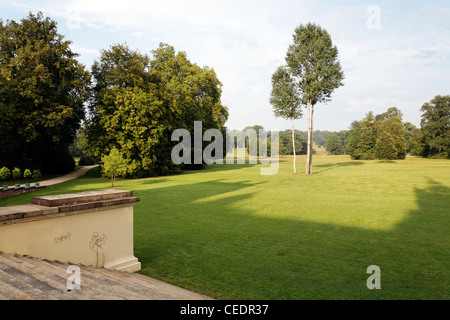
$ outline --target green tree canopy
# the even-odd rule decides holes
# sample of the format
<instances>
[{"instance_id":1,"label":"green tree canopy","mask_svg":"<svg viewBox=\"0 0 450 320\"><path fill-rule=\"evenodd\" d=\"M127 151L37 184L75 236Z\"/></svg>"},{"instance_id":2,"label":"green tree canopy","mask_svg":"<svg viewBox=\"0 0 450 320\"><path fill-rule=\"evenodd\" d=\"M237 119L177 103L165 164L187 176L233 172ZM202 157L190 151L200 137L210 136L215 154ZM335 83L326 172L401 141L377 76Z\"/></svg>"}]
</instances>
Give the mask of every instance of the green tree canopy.
<instances>
[{"instance_id":1,"label":"green tree canopy","mask_svg":"<svg viewBox=\"0 0 450 320\"><path fill-rule=\"evenodd\" d=\"M102 167L103 172L106 176L111 178L112 187L114 187L116 177L126 176L128 161L125 159L123 157L117 148L113 147L108 155L104 155L101 157Z\"/></svg>"},{"instance_id":2,"label":"green tree canopy","mask_svg":"<svg viewBox=\"0 0 450 320\"><path fill-rule=\"evenodd\" d=\"M362 160L381 159L385 160L400 159L404 159L406 155L406 136L407 136L405 127L401 120L401 111L394 107L389 108L387 112L375 115L370 110L361 121L354 121L352 124L346 140L348 151L352 158Z\"/></svg>"},{"instance_id":3,"label":"green tree canopy","mask_svg":"<svg viewBox=\"0 0 450 320\"><path fill-rule=\"evenodd\" d=\"M359 121L353 121L350 126L346 140L347 150L348 154L350 154L352 158L356 159L355 154L355 152L358 146L359 140L361 133L361 122Z\"/></svg>"},{"instance_id":4,"label":"green tree canopy","mask_svg":"<svg viewBox=\"0 0 450 320\"><path fill-rule=\"evenodd\" d=\"M438 95L428 103L424 104L421 109L423 113L421 119L421 128L423 148L422 152L423 156L427 157L442 158L446 157L450 158L450 96L442 96Z\"/></svg>"},{"instance_id":5,"label":"green tree canopy","mask_svg":"<svg viewBox=\"0 0 450 320\"><path fill-rule=\"evenodd\" d=\"M292 130L286 130L284 131L280 131L279 134L280 141L280 145L283 145L283 148L280 148L280 155L293 155L294 153L293 145L292 140ZM294 130L295 151L296 155L305 155L307 152L307 138L298 130Z\"/></svg>"},{"instance_id":6,"label":"green tree canopy","mask_svg":"<svg viewBox=\"0 0 450 320\"><path fill-rule=\"evenodd\" d=\"M278 67L272 77L272 87L270 99L270 103L272 104L275 116L290 120L292 128L292 136L291 140L292 146L292 154L294 155L293 168L295 174L296 172L296 152L294 120L302 117L301 106L301 102L302 98L299 89L288 71L285 67Z\"/></svg>"},{"instance_id":7,"label":"green tree canopy","mask_svg":"<svg viewBox=\"0 0 450 320\"><path fill-rule=\"evenodd\" d=\"M306 166L306 174L312 174L313 133L314 106L318 103L325 103L331 100L331 95L335 89L343 85L344 75L338 59L338 49L333 44L329 33L324 29L318 25L311 23L305 25L301 25L295 29L293 36L293 43L289 47L286 56L286 60L290 73L294 76L302 98L302 104L307 106L308 112L308 152Z\"/></svg>"},{"instance_id":8,"label":"green tree canopy","mask_svg":"<svg viewBox=\"0 0 450 320\"><path fill-rule=\"evenodd\" d=\"M66 41L62 35L57 32L57 23L49 18L44 18L42 12L35 15L31 14L20 21L0 21L0 127L3 135L0 141L0 165L27 167L45 172L63 172L74 168L74 162L68 150L85 115L83 105L87 97L90 81L90 75L76 59L77 55L70 48L71 41Z\"/></svg>"},{"instance_id":9,"label":"green tree canopy","mask_svg":"<svg viewBox=\"0 0 450 320\"><path fill-rule=\"evenodd\" d=\"M377 159L391 160L394 159L404 159L406 155L406 146L405 130L400 118L394 115L385 120L381 120L381 121L378 127L377 134L376 143L374 153Z\"/></svg>"},{"instance_id":10,"label":"green tree canopy","mask_svg":"<svg viewBox=\"0 0 450 320\"><path fill-rule=\"evenodd\" d=\"M409 122L404 122L403 124L405 131L405 138L407 146L406 147L406 152L409 153L417 155L415 152L414 148L418 133L420 132L420 129L418 128L413 124Z\"/></svg>"},{"instance_id":11,"label":"green tree canopy","mask_svg":"<svg viewBox=\"0 0 450 320\"><path fill-rule=\"evenodd\" d=\"M225 130L225 122L228 116L228 109L221 104L221 85L213 69L206 67L202 68L190 62L183 51L176 53L174 48L162 43L153 53L152 58L124 45L114 45L108 50L102 50L99 61L95 62L92 71L95 82L93 101L90 106L91 116L85 130L88 141L90 155L98 161L99 157L112 147L118 147L129 162L128 173L129 177L139 177L168 174L180 171L181 167L174 164L171 160L171 151L175 143L170 140L173 130L181 128L189 130L193 138L194 121L202 121L203 128Z\"/></svg>"},{"instance_id":12,"label":"green tree canopy","mask_svg":"<svg viewBox=\"0 0 450 320\"><path fill-rule=\"evenodd\" d=\"M344 148L343 139L336 133L334 134L329 134L327 138L325 143L325 147L328 153L330 154L337 155L344 154Z\"/></svg>"}]
</instances>

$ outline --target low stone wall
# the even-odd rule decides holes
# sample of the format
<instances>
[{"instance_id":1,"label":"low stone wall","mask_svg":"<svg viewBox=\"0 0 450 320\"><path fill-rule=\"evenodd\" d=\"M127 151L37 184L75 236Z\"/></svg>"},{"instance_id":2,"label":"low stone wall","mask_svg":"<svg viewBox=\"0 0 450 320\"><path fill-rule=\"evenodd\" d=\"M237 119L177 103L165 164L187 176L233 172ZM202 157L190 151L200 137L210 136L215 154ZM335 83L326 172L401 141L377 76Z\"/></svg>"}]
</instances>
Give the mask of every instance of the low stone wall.
<instances>
[{"instance_id":1,"label":"low stone wall","mask_svg":"<svg viewBox=\"0 0 450 320\"><path fill-rule=\"evenodd\" d=\"M6 188L1 188L0 195L0 199L2 199L11 196L25 193L30 192L44 188L45 188L45 186L33 185L28 186L22 185L19 186L21 187L12 186L8 186L7 190Z\"/></svg>"},{"instance_id":2,"label":"low stone wall","mask_svg":"<svg viewBox=\"0 0 450 320\"><path fill-rule=\"evenodd\" d=\"M121 190L106 190L89 192L33 197L32 204L6 207L0 207L0 251L7 253L14 253L52 260L88 265L132 272L139 271L141 266L133 252L133 207L140 199L133 196L131 191Z\"/></svg>"}]
</instances>

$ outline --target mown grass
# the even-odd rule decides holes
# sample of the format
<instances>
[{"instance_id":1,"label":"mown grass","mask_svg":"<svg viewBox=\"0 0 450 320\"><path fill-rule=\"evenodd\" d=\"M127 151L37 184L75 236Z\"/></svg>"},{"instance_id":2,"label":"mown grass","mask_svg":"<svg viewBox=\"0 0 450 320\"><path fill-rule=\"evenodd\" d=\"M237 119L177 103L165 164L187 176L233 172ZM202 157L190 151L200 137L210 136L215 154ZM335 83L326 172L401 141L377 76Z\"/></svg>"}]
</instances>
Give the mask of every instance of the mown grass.
<instances>
[{"instance_id":1,"label":"mown grass","mask_svg":"<svg viewBox=\"0 0 450 320\"><path fill-rule=\"evenodd\" d=\"M132 190L141 200L135 207L135 254L142 263L142 273L219 299L449 299L450 225L449 218L450 196L450 162L446 160L434 160L414 158L386 163L378 161L353 161L347 156L315 155L313 162L313 176L304 175L305 156L297 157L297 175L292 175L292 157L281 157L279 173L271 176L260 175L261 165L214 165L200 171L191 171L172 176L132 180L120 180L116 188ZM39 191L1 200L0 206L29 203L31 197L41 194L53 194L111 188L108 180L97 178L92 174L87 176ZM371 265L378 265L381 270L381 290L368 290L366 268Z\"/></svg>"}]
</instances>

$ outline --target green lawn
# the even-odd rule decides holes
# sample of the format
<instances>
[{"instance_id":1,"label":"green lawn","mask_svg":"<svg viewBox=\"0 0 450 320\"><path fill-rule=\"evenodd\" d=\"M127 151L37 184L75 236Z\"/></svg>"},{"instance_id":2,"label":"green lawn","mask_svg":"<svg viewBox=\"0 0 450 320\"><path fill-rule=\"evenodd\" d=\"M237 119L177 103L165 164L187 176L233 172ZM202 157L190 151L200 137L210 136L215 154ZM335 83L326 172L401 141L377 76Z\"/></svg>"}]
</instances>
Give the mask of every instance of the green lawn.
<instances>
[{"instance_id":1,"label":"green lawn","mask_svg":"<svg viewBox=\"0 0 450 320\"><path fill-rule=\"evenodd\" d=\"M260 165L213 165L204 170L164 177L118 181L117 188L131 190L142 200L135 206L135 254L143 264L141 273L220 299L450 299L450 240L450 161L413 158L386 163L378 161L353 161L347 156L316 155L313 159L313 176L304 176L305 156L297 157L297 175L293 175L291 157L282 157L279 173L272 176L260 176ZM0 206L29 203L32 196L103 189L110 188L110 181L89 176L31 193L0 200ZM367 269L372 264L381 268L381 290L370 290L366 287Z\"/></svg>"}]
</instances>

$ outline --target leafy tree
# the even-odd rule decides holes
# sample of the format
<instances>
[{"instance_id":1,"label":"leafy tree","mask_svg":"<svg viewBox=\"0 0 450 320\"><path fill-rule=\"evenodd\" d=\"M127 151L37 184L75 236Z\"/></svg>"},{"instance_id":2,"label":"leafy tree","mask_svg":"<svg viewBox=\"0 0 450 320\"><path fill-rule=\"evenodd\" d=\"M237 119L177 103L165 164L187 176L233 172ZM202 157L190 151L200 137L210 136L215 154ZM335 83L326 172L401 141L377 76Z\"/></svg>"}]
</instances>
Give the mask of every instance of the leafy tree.
<instances>
[{"instance_id":1,"label":"leafy tree","mask_svg":"<svg viewBox=\"0 0 450 320\"><path fill-rule=\"evenodd\" d=\"M344 76L338 58L338 49L332 43L331 37L326 30L315 24L309 23L305 25L301 25L295 29L293 37L293 44L289 46L286 57L287 66L290 72L295 78L295 82L298 83L298 88L302 95L302 104L307 105L308 119L308 150L306 168L306 174L312 174L313 132L314 106L318 103L325 103L331 100L331 95L335 89L343 85Z\"/></svg>"},{"instance_id":2,"label":"leafy tree","mask_svg":"<svg viewBox=\"0 0 450 320\"><path fill-rule=\"evenodd\" d=\"M344 148L343 139L337 133L333 134L329 134L325 143L325 147L328 153L330 154L337 155L344 154Z\"/></svg>"},{"instance_id":3,"label":"leafy tree","mask_svg":"<svg viewBox=\"0 0 450 320\"><path fill-rule=\"evenodd\" d=\"M377 141L375 152L377 158L380 159L384 159L384 161L392 159L396 159L397 153L394 136L392 135L387 131L382 130L378 136Z\"/></svg>"},{"instance_id":4,"label":"leafy tree","mask_svg":"<svg viewBox=\"0 0 450 320\"><path fill-rule=\"evenodd\" d=\"M194 121L202 121L202 130L213 129L219 129L225 137L226 131L225 123L228 117L228 108L221 104L222 85L213 69L208 67L201 67L192 63L188 60L185 52L175 52L174 47L164 44L160 44L158 48L152 51L151 67L150 72L154 75L160 90L160 98L163 102L164 108L170 111L171 120L168 124L170 132L175 128L184 128L190 132L193 140ZM191 152L192 160L190 165L183 164L183 168L200 168L204 166L193 162L194 152ZM195 145L192 140L191 145L193 149ZM224 148L226 145L226 141L224 141ZM171 150L172 144L169 147Z\"/></svg>"},{"instance_id":5,"label":"leafy tree","mask_svg":"<svg viewBox=\"0 0 450 320\"><path fill-rule=\"evenodd\" d=\"M339 132L336 134L340 137L342 144L343 153L344 155L347 154L348 143L349 131L345 130L343 130Z\"/></svg>"},{"instance_id":6,"label":"leafy tree","mask_svg":"<svg viewBox=\"0 0 450 320\"><path fill-rule=\"evenodd\" d=\"M398 159L404 159L406 155L406 151L405 130L402 123L400 118L394 115L389 118L381 121L378 127L376 143L374 151L376 158L381 159L387 160Z\"/></svg>"},{"instance_id":7,"label":"leafy tree","mask_svg":"<svg viewBox=\"0 0 450 320\"><path fill-rule=\"evenodd\" d=\"M14 179L20 179L22 177L22 173L20 169L16 167L12 170L12 175Z\"/></svg>"},{"instance_id":8,"label":"leafy tree","mask_svg":"<svg viewBox=\"0 0 450 320\"><path fill-rule=\"evenodd\" d=\"M355 159L354 155L358 144L361 132L361 128L360 130L361 125L360 121L353 121L350 126L346 139L347 153L351 155L352 159Z\"/></svg>"},{"instance_id":9,"label":"leafy tree","mask_svg":"<svg viewBox=\"0 0 450 320\"><path fill-rule=\"evenodd\" d=\"M424 136L422 130L419 129L411 136L410 141L411 147L411 151L414 155L421 156L427 156L427 153L428 149L426 145L424 140Z\"/></svg>"},{"instance_id":10,"label":"leafy tree","mask_svg":"<svg viewBox=\"0 0 450 320\"><path fill-rule=\"evenodd\" d=\"M293 165L294 175L296 172L296 157L294 120L302 117L302 113L300 108L301 104L300 92L298 89L293 79L285 67L278 67L274 74L272 76L272 86L270 102L272 104L275 116L290 120L292 127L292 137L291 139L294 158Z\"/></svg>"},{"instance_id":11,"label":"leafy tree","mask_svg":"<svg viewBox=\"0 0 450 320\"><path fill-rule=\"evenodd\" d=\"M71 41L66 41L62 35L58 34L56 22L48 18L44 18L42 12L35 15L31 14L20 21L0 21L0 128L2 128L2 139L0 139L0 164L9 166L16 165L23 167L38 168L46 172L63 172L74 168L74 162L67 148L72 142L84 116L84 106L90 83L90 75L76 59L77 55L70 48Z\"/></svg>"},{"instance_id":12,"label":"leafy tree","mask_svg":"<svg viewBox=\"0 0 450 320\"><path fill-rule=\"evenodd\" d=\"M6 167L2 167L0 170L0 179L2 180L6 180L10 178L11 174L11 173L10 169Z\"/></svg>"},{"instance_id":13,"label":"leafy tree","mask_svg":"<svg viewBox=\"0 0 450 320\"><path fill-rule=\"evenodd\" d=\"M23 175L24 178L26 179L30 179L32 177L32 173L31 170L27 169L25 169Z\"/></svg>"},{"instance_id":14,"label":"leafy tree","mask_svg":"<svg viewBox=\"0 0 450 320\"><path fill-rule=\"evenodd\" d=\"M292 140L292 135L291 130L287 130L279 132L280 144L284 146L283 150L280 147L280 155L294 155L294 150ZM295 151L296 155L303 155L307 153L307 140L305 136L299 131L295 129L294 135L295 147Z\"/></svg>"},{"instance_id":15,"label":"leafy tree","mask_svg":"<svg viewBox=\"0 0 450 320\"><path fill-rule=\"evenodd\" d=\"M375 159L374 150L376 144L377 132L377 123L373 114L371 111L366 114L366 116L361 122L359 139L356 150L360 156L359 159L366 160Z\"/></svg>"},{"instance_id":16,"label":"leafy tree","mask_svg":"<svg viewBox=\"0 0 450 320\"><path fill-rule=\"evenodd\" d=\"M423 137L423 142L424 146L423 155L426 157L441 158L450 157L450 96L442 96L438 95L428 103L424 104L421 109L423 113L421 119L421 130Z\"/></svg>"},{"instance_id":17,"label":"leafy tree","mask_svg":"<svg viewBox=\"0 0 450 320\"><path fill-rule=\"evenodd\" d=\"M324 146L329 135L336 133L334 132L333 132L325 130L315 130L313 133L313 142L317 144L319 146ZM306 131L306 135L307 137L307 133Z\"/></svg>"},{"instance_id":18,"label":"leafy tree","mask_svg":"<svg viewBox=\"0 0 450 320\"><path fill-rule=\"evenodd\" d=\"M375 119L373 112L369 111L364 118L360 121L354 121L351 126L351 130L350 130L347 144L348 144L349 153L353 159L359 160L366 160L375 159L374 150L376 144L377 132L377 126L378 124Z\"/></svg>"},{"instance_id":19,"label":"leafy tree","mask_svg":"<svg viewBox=\"0 0 450 320\"><path fill-rule=\"evenodd\" d=\"M103 164L102 166L102 170L106 176L111 177L112 188L114 186L116 177L125 176L127 169L128 161L123 158L121 154L117 148L112 148L109 154L102 156L101 160Z\"/></svg>"},{"instance_id":20,"label":"leafy tree","mask_svg":"<svg viewBox=\"0 0 450 320\"><path fill-rule=\"evenodd\" d=\"M36 169L37 170L33 170L32 177L35 181L39 180L42 176L42 174L40 170Z\"/></svg>"},{"instance_id":21,"label":"leafy tree","mask_svg":"<svg viewBox=\"0 0 450 320\"><path fill-rule=\"evenodd\" d=\"M413 124L409 122L408 122L403 123L403 124L405 131L406 149L406 153L410 153L415 154L413 148L414 150L414 147L415 139L420 130Z\"/></svg>"},{"instance_id":22,"label":"leafy tree","mask_svg":"<svg viewBox=\"0 0 450 320\"><path fill-rule=\"evenodd\" d=\"M92 72L96 85L93 90L94 94L90 109L92 114L84 131L87 137L90 154L97 162L101 155L113 147L119 147L125 157L129 160L128 175L132 177L140 177L156 175L164 175L180 171L181 167L174 164L171 160L171 151L175 143L171 141L171 134L175 129L182 128L189 130L193 139L194 121L203 121L203 128L225 130L224 124L228 116L227 108L220 103L221 85L212 69L199 67L188 60L184 52L175 53L174 47L162 44L153 53L153 58L132 50L124 45L114 45L108 50L103 50L99 61L94 63Z\"/></svg>"},{"instance_id":23,"label":"leafy tree","mask_svg":"<svg viewBox=\"0 0 450 320\"><path fill-rule=\"evenodd\" d=\"M90 117L83 128L80 135L80 147L97 161L101 161L101 156L116 145L120 145L121 151L125 152L123 147L117 141L116 135L129 135L125 127L128 123L132 125L134 120L138 117L136 110L145 112L147 108L138 103L133 110L133 90L141 95L135 99L140 102L145 99L144 95L149 91L147 70L149 66L149 58L123 45L114 45L108 50L101 50L99 61L95 61L92 67L92 73L95 84L93 88L93 95L89 105ZM126 100L127 106L123 105Z\"/></svg>"},{"instance_id":24,"label":"leafy tree","mask_svg":"<svg viewBox=\"0 0 450 320\"><path fill-rule=\"evenodd\" d=\"M401 113L399 109L395 108L389 108L387 112L375 115L370 110L361 121L353 121L346 141L349 153L353 159L367 160L376 159L404 159L406 155L406 130L401 120Z\"/></svg>"},{"instance_id":25,"label":"leafy tree","mask_svg":"<svg viewBox=\"0 0 450 320\"><path fill-rule=\"evenodd\" d=\"M390 107L386 112L376 115L375 118L376 121L381 121L386 120L392 117L396 117L400 119L402 119L403 115L401 111L398 108L394 107Z\"/></svg>"}]
</instances>

